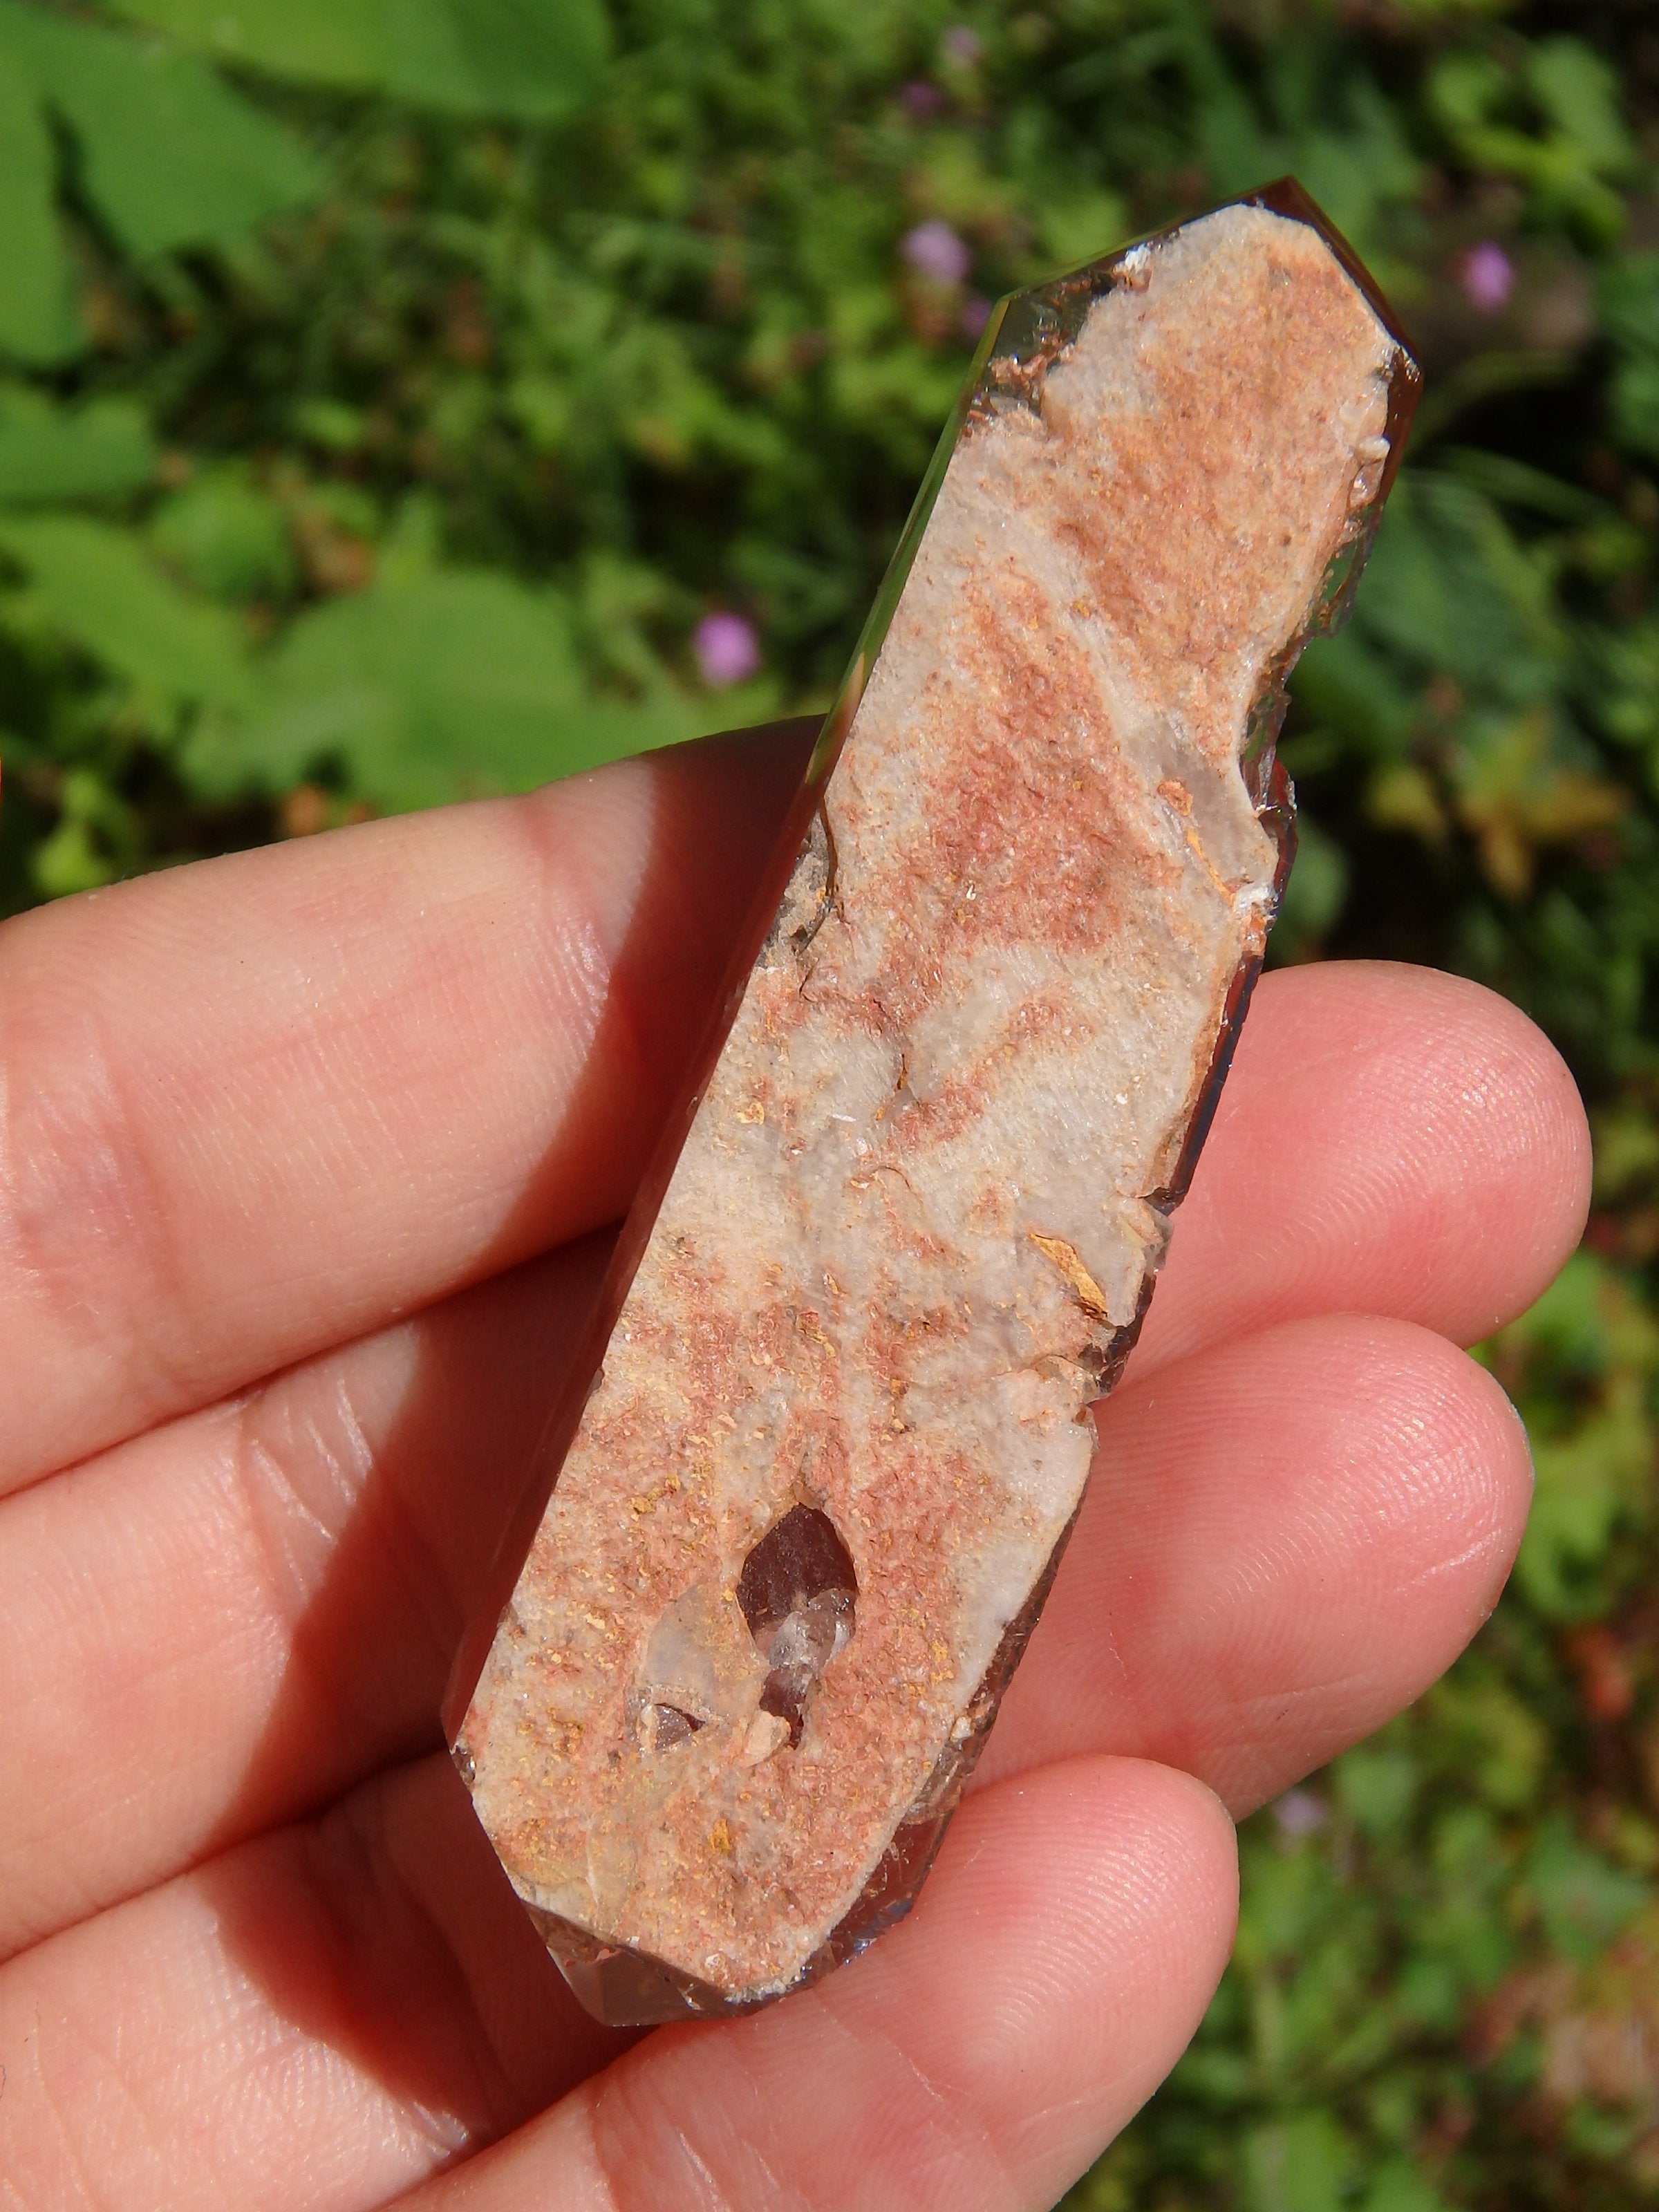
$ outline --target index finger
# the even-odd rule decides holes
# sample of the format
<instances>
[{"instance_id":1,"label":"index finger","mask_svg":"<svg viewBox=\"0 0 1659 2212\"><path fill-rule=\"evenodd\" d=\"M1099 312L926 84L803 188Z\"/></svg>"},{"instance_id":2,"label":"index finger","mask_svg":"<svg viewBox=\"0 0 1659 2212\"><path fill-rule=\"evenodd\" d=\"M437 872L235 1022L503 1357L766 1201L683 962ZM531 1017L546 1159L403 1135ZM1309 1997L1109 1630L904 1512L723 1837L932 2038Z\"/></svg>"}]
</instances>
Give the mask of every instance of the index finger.
<instances>
[{"instance_id":1,"label":"index finger","mask_svg":"<svg viewBox=\"0 0 1659 2212\"><path fill-rule=\"evenodd\" d=\"M512 800L382 823L162 875L27 916L0 929L0 1492L342 1341L621 1214L719 993L720 976L803 767L806 725L666 752ZM1455 1335L1491 1326L1533 1297L1571 1244L1582 1213L1589 1148L1571 1081L1540 1034L1490 993L1420 970L1359 966L1289 974L1264 982L1139 1357L1139 1368L1224 1332L1327 1309L1394 1313Z\"/></svg>"},{"instance_id":2,"label":"index finger","mask_svg":"<svg viewBox=\"0 0 1659 2212\"><path fill-rule=\"evenodd\" d=\"M797 722L647 757L513 799L385 822L173 871L20 917L0 928L0 1474L3 1492L620 1215L719 993L720 981L803 769L813 726Z\"/></svg>"}]
</instances>

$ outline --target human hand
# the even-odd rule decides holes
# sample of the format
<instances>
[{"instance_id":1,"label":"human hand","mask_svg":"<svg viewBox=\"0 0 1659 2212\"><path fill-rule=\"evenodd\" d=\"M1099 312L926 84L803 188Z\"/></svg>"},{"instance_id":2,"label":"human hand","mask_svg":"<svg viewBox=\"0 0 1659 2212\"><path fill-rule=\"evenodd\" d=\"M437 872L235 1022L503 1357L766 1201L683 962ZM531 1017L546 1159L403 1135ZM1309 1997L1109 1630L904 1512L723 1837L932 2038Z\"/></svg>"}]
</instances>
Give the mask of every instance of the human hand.
<instances>
[{"instance_id":1,"label":"human hand","mask_svg":"<svg viewBox=\"0 0 1659 2212\"><path fill-rule=\"evenodd\" d=\"M1538 1032L1490 994L1424 970L1338 965L1264 979L1140 1348L1103 1409L1092 1494L976 1780L913 1917L849 1968L760 2015L632 2039L599 2028L569 1999L478 1832L434 1727L450 1654L561 1377L559 1353L694 1041L802 754L778 736L665 754L516 800L388 822L158 876L21 918L0 933L0 2203L40 2211L356 2211L414 2190L422 2207L685 2212L1004 2212L1048 2206L1153 2088L1193 2033L1225 1960L1234 1917L1236 1817L1376 1726L1443 1669L1494 1602L1518 1540L1530 1486L1524 1436L1494 1382L1459 1351L1533 1299L1576 1241L1586 1203L1589 1140L1571 1079Z\"/></svg>"}]
</instances>

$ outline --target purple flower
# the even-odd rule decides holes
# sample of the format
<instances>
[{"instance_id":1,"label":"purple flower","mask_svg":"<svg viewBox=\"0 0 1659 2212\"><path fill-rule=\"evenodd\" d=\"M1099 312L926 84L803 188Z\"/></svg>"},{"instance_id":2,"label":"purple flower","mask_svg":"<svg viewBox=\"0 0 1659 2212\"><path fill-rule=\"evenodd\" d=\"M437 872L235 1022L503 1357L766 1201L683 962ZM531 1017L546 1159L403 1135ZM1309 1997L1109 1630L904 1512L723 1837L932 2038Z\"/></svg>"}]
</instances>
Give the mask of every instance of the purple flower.
<instances>
[{"instance_id":1,"label":"purple flower","mask_svg":"<svg viewBox=\"0 0 1659 2212\"><path fill-rule=\"evenodd\" d=\"M974 30L965 26L956 26L946 30L942 38L943 49L951 60L963 68L973 68L981 58L983 52L982 40Z\"/></svg>"},{"instance_id":2,"label":"purple flower","mask_svg":"<svg viewBox=\"0 0 1659 2212\"><path fill-rule=\"evenodd\" d=\"M980 294L969 294L963 302L958 320L958 327L963 337L971 343L977 342L984 329L991 311L991 303Z\"/></svg>"},{"instance_id":3,"label":"purple flower","mask_svg":"<svg viewBox=\"0 0 1659 2212\"><path fill-rule=\"evenodd\" d=\"M1494 315L1502 311L1509 298L1515 281L1516 270L1509 255L1496 241L1487 240L1473 246L1462 258L1459 274L1461 286L1470 304L1481 314Z\"/></svg>"},{"instance_id":4,"label":"purple flower","mask_svg":"<svg viewBox=\"0 0 1659 2212\"><path fill-rule=\"evenodd\" d=\"M904 236L901 249L905 259L919 272L943 284L958 284L966 278L971 265L971 254L966 243L946 222L934 218L915 227Z\"/></svg>"},{"instance_id":5,"label":"purple flower","mask_svg":"<svg viewBox=\"0 0 1659 2212\"><path fill-rule=\"evenodd\" d=\"M726 611L713 611L703 618L693 635L693 648L702 679L711 689L723 688L752 677L761 666L760 647L753 629L742 617Z\"/></svg>"},{"instance_id":6,"label":"purple flower","mask_svg":"<svg viewBox=\"0 0 1659 2212\"><path fill-rule=\"evenodd\" d=\"M938 86L924 80L916 80L906 83L901 88L900 100L907 113L919 120L925 120L937 114L945 105L945 94Z\"/></svg>"},{"instance_id":7,"label":"purple flower","mask_svg":"<svg viewBox=\"0 0 1659 2212\"><path fill-rule=\"evenodd\" d=\"M1288 1791L1275 1802L1273 1808L1274 1818L1283 1837L1294 1842L1318 1832L1328 1819L1328 1808L1322 1800L1311 1791L1297 1788Z\"/></svg>"}]
</instances>

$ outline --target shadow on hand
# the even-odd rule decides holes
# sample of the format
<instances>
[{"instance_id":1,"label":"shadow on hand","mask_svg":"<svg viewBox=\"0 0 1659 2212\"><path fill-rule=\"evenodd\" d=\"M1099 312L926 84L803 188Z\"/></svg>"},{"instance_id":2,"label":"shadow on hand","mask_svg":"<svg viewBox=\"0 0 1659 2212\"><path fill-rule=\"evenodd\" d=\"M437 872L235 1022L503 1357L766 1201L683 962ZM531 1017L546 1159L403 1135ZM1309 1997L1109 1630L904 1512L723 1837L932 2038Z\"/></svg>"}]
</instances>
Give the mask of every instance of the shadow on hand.
<instances>
[{"instance_id":1,"label":"shadow on hand","mask_svg":"<svg viewBox=\"0 0 1659 2212\"><path fill-rule=\"evenodd\" d=\"M617 1235L614 1228L489 1280L416 1320L413 1370L297 1628L281 1692L214 1848L223 1851L279 1820L319 1814L225 1856L199 1876L217 1913L227 1954L293 2028L337 2053L456 2151L501 2134L635 2039L592 2023L576 2005L510 1888L442 1746L439 1701L468 1620L483 1609L493 1630L503 1532L534 1528L546 1482L544 1432L589 1379L582 1353ZM654 756L652 849L594 1044L597 1067L616 1039L643 1063L649 1096L641 1127L662 1130L708 1065L712 1021L747 971L806 823L801 780L817 724L800 720ZM291 1802L301 1759L317 1769L317 1732L332 1712L377 1753L330 1778L347 1793L326 1809ZM502 1257L523 1251L525 1219L546 1216L548 1185L570 1174L568 1145L532 1179L498 1242ZM579 1085L564 1125L581 1130L605 1105Z\"/></svg>"}]
</instances>

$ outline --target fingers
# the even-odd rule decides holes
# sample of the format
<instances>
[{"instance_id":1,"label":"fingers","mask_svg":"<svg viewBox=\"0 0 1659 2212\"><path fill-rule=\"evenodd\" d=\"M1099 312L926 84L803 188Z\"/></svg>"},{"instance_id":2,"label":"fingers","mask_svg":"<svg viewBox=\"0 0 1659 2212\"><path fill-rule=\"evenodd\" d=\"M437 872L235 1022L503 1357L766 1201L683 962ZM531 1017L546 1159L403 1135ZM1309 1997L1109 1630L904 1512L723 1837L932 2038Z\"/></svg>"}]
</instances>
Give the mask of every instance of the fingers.
<instances>
[{"instance_id":1,"label":"fingers","mask_svg":"<svg viewBox=\"0 0 1659 2212\"><path fill-rule=\"evenodd\" d=\"M803 731L789 725L575 779L536 796L388 822L155 876L9 921L0 934L0 1491L618 1215L718 994L719 981L804 762Z\"/></svg>"},{"instance_id":2,"label":"fingers","mask_svg":"<svg viewBox=\"0 0 1659 2212\"><path fill-rule=\"evenodd\" d=\"M772 2212L772 2208L904 2207L913 2212L1043 2212L1133 2114L1186 2045L1226 1960L1235 1905L1231 1832L1210 1797L1164 1770L1091 1760L987 1793L961 1815L914 1917L850 1970L782 2007L723 2029L652 2038L520 2135L413 2199L426 2212L527 2212L556 2198L573 2212L611 2212L624 2204Z\"/></svg>"},{"instance_id":3,"label":"fingers","mask_svg":"<svg viewBox=\"0 0 1659 2212\"><path fill-rule=\"evenodd\" d=\"M313 1808L383 1762L428 1747L450 1653L536 1444L556 1374L545 1346L587 1294L596 1254L523 1268L379 1338L295 1371L239 1404L135 1443L0 1508L0 1955L265 1826ZM1238 1807L1270 1794L1407 1702L1446 1664L1490 1607L1517 1540L1529 1487L1525 1439L1497 1387L1464 1355L1411 1325L1328 1316L1213 1348L1124 1389L1103 1409L1094 1487L1043 1620L991 1743L988 1773L1091 1752L1125 1752L1193 1769Z\"/></svg>"},{"instance_id":4,"label":"fingers","mask_svg":"<svg viewBox=\"0 0 1659 2212\"><path fill-rule=\"evenodd\" d=\"M1553 1278L1581 1236L1589 1201L1590 1156L1586 1116L1569 1071L1540 1031L1509 1003L1465 980L1422 969L1355 962L1278 972L1260 980L1190 1194L1176 1216L1170 1251L1134 1361L1137 1372L1241 1330L1325 1310L1391 1314L1471 1344L1526 1308Z\"/></svg>"},{"instance_id":5,"label":"fingers","mask_svg":"<svg viewBox=\"0 0 1659 2212\"><path fill-rule=\"evenodd\" d=\"M1520 1419L1487 1373L1439 1337L1402 1322L1328 1316L1282 1326L1159 1370L1097 1409L1099 1446L1089 1496L1051 1598L1006 1698L981 1770L988 1778L1096 1749L1158 1759L1201 1777L1238 1817L1389 1719L1443 1673L1493 1607L1517 1550L1531 1497L1531 1456Z\"/></svg>"},{"instance_id":6,"label":"fingers","mask_svg":"<svg viewBox=\"0 0 1659 2212\"><path fill-rule=\"evenodd\" d=\"M64 2212L108 2212L165 2204L170 2212L297 2212L374 2205L558 2095L619 2046L576 2008L495 1865L447 1760L440 1757L383 1779L317 1822L274 1834L45 1943L0 1969L0 2062L6 2066L4 2180L16 2203Z\"/></svg>"},{"instance_id":7,"label":"fingers","mask_svg":"<svg viewBox=\"0 0 1659 2212\"><path fill-rule=\"evenodd\" d=\"M656 756L518 800L400 821L161 875L9 923L0 940L0 1490L417 1306L620 1212L697 1035L800 763L797 738L775 734ZM1143 1366L1243 1324L1331 1305L1377 1307L1466 1336L1523 1304L1571 1240L1587 1173L1583 1119L1561 1065L1527 1023L1489 994L1417 970L1312 969L1264 981L1141 1353Z\"/></svg>"},{"instance_id":8,"label":"fingers","mask_svg":"<svg viewBox=\"0 0 1659 2212\"><path fill-rule=\"evenodd\" d=\"M1231 1830L1212 1797L1188 1778L1134 1764L1091 1760L985 1792L959 1817L915 1913L851 1968L781 2007L732 2024L654 2036L486 2160L433 2185L433 2204L592 2208L903 2205L918 2212L1042 2212L1145 2099L1190 2037L1226 1959L1236 1900ZM0 1972L0 2047L21 2053L7 2091L8 2179L23 2202L111 2212L164 2198L173 2212L209 2206L351 2209L377 2203L534 2110L617 2045L574 2015L524 1943L529 1925L497 1879L494 1905L470 1875L453 1778L436 1761L365 1794L319 1829L273 1838L46 1945Z\"/></svg>"},{"instance_id":9,"label":"fingers","mask_svg":"<svg viewBox=\"0 0 1659 2212\"><path fill-rule=\"evenodd\" d=\"M0 1958L241 1838L315 1809L375 1768L435 1745L439 1701L453 1656L562 1384L560 1348L577 1337L609 1252L609 1238L594 1237L479 1285L387 1332L298 1367L251 1394L116 1448L61 1479L0 1503Z\"/></svg>"}]
</instances>

